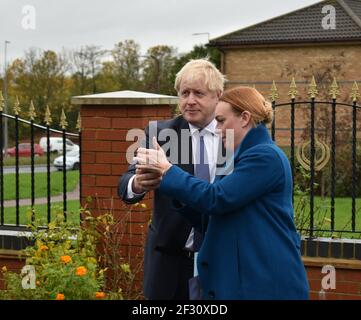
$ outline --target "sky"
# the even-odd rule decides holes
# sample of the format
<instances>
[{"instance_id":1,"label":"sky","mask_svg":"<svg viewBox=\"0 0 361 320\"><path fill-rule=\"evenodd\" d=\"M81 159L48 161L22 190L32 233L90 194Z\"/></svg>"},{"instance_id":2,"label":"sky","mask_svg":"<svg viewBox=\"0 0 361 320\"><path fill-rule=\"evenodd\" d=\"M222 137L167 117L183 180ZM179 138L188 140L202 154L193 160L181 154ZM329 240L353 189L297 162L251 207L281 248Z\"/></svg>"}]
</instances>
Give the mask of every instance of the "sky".
<instances>
[{"instance_id":1,"label":"sky","mask_svg":"<svg viewBox=\"0 0 361 320\"><path fill-rule=\"evenodd\" d=\"M169 45L177 48L178 53L190 51L194 45L208 43L208 37L214 38L318 2L318 0L254 0L250 1L240 0L103 0L99 1L89 0L0 0L0 67L2 72L5 59L4 54L5 40L10 41L7 45L7 63L15 58L24 56L24 52L32 47L59 52L63 49L76 49L86 45L97 45L109 50L113 48L115 43L131 38L140 44L142 53L146 52L149 47L157 45ZM198 35L193 33L205 33Z\"/></svg>"}]
</instances>

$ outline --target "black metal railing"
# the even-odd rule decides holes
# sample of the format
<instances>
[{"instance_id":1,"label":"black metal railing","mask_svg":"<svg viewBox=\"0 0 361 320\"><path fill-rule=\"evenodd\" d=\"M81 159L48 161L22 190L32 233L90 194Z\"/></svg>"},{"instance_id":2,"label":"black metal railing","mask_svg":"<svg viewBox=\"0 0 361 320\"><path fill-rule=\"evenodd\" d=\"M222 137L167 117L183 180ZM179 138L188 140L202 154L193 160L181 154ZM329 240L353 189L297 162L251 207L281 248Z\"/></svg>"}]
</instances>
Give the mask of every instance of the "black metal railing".
<instances>
[{"instance_id":1,"label":"black metal railing","mask_svg":"<svg viewBox=\"0 0 361 320\"><path fill-rule=\"evenodd\" d=\"M352 103L342 102L337 101L338 89L336 79L331 87L332 101L319 101L315 99L318 93L314 77L309 90L310 100L296 101L297 89L293 79L289 94L291 98L290 102L282 103L277 103L278 93L274 82L271 89L272 106L275 114L274 120L270 128L273 140L277 142L277 132L282 129L276 127L278 114L285 114L283 107L290 108L289 149L289 155L294 185L297 180L297 176L303 170L307 172L308 186L304 191L308 199L308 223L296 226L300 232L312 239L316 236L333 236L345 233L352 237L361 237L361 219L357 215L361 208L357 209L357 196L360 196L360 183L359 179L361 167L360 158L358 153L357 118L361 108L357 102L360 95L356 81L351 92ZM337 174L348 168L337 167L337 158L344 149L341 150L336 142L338 129L345 129L337 127L338 108L343 108L342 115L351 125L351 139L343 143L351 147L349 158L352 163L350 167L352 177L351 184L351 209L348 213L350 223L341 228L336 224L338 216L346 214L337 210L335 200L339 196L336 191ZM316 212L315 200L318 192L318 172L324 169L329 171L328 191L329 195L329 213L323 218L329 222L329 227L317 220L320 214ZM305 141L296 145L296 114L295 110L300 107L304 110L303 115L308 111L309 119L307 124L303 119L302 137L298 138ZM318 127L317 114L320 106L328 106L328 115L330 119L330 125L327 129ZM330 132L329 140L321 142L318 139L318 134L325 131ZM300 149L305 150L307 145L309 159L302 159ZM326 163L319 163L316 157L321 152ZM294 193L294 204L296 195ZM295 215L300 214L295 211ZM296 153L298 162L296 162Z\"/></svg>"},{"instance_id":2,"label":"black metal railing","mask_svg":"<svg viewBox=\"0 0 361 320\"><path fill-rule=\"evenodd\" d=\"M18 102L16 101L14 107L15 115L10 115L3 112L3 108L0 107L0 133L1 131L0 145L0 228L12 227L7 223L7 210L8 206L5 205L5 191L8 186L4 183L5 171L5 163L7 150L4 150L3 125L3 121L14 121L13 126L14 130L13 134L15 147L15 205L15 226L20 228L20 184L21 182L19 158L20 160L20 126L30 128L30 138L28 135L26 140L30 141L30 182L31 190L29 190L29 197L31 212L31 222L36 218L35 204L37 204L37 200L35 192L35 173L36 169L35 162L35 130L44 132L46 137L46 150L44 150L46 157L46 219L49 224L52 219L51 209L52 205L51 182L51 173L53 169L51 165L51 141L52 135L62 139L62 157L63 161L62 166L62 204L65 221L67 217L67 142L69 138L77 139L79 147L79 157L80 159L81 137L81 131L80 118L78 118L77 129L77 133L71 133L66 131L67 123L63 109L61 120L61 130L57 130L50 127L51 121L51 116L48 106L45 118L45 126L34 123L35 110L31 102L30 107L30 121L20 118L19 115ZM77 166L80 176L81 168L81 158ZM81 179L79 179L79 187L81 191Z\"/></svg>"}]
</instances>

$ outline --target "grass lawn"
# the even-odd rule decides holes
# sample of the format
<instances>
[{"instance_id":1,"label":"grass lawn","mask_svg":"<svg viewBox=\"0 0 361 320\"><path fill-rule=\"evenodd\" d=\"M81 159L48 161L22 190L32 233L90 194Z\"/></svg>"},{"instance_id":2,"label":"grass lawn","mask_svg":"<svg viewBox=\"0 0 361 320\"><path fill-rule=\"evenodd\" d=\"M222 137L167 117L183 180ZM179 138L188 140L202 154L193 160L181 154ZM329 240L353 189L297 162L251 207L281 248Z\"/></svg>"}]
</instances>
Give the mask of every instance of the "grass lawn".
<instances>
[{"instance_id":1,"label":"grass lawn","mask_svg":"<svg viewBox=\"0 0 361 320\"><path fill-rule=\"evenodd\" d=\"M352 198L335 198L335 230L352 230ZM315 228L324 229L331 229L331 198L320 199L322 197L315 197L314 202L314 224ZM303 219L298 220L308 221L303 225L304 229L309 227L309 198L305 198L305 201L299 197L295 197L295 203L294 203L296 222L298 217L304 216ZM361 231L361 198L356 198L356 217L355 219L356 231ZM315 236L331 236L331 233L326 233L320 234L316 232ZM346 238L351 238L351 233L342 233L342 236ZM339 233L335 236L339 237L341 234ZM360 238L357 234L356 238Z\"/></svg>"},{"instance_id":2,"label":"grass lawn","mask_svg":"<svg viewBox=\"0 0 361 320\"><path fill-rule=\"evenodd\" d=\"M80 214L79 212L80 204L79 200L74 200L70 201L67 201L67 221L75 225L79 225L80 219ZM28 225L31 221L31 208L28 206L22 206L19 213L20 221L20 225ZM16 210L15 206L10 208L4 208L4 224L16 224ZM46 204L42 205L35 205L35 211L36 219L38 219L46 225L47 223L47 205ZM62 214L63 202L56 202L51 204L51 219L52 221L57 214Z\"/></svg>"},{"instance_id":3,"label":"grass lawn","mask_svg":"<svg viewBox=\"0 0 361 320\"><path fill-rule=\"evenodd\" d=\"M31 173L20 173L19 176L19 191L20 199L24 199L31 198ZM41 198L47 196L47 173L46 172L42 173L35 173L35 198ZM16 191L15 174L5 174L4 177L4 200L12 200L16 199L15 193ZM63 189L63 174L60 170L55 172L51 172L51 195L53 196L61 194ZM75 189L79 182L79 171L67 171L67 191L69 192Z\"/></svg>"}]
</instances>

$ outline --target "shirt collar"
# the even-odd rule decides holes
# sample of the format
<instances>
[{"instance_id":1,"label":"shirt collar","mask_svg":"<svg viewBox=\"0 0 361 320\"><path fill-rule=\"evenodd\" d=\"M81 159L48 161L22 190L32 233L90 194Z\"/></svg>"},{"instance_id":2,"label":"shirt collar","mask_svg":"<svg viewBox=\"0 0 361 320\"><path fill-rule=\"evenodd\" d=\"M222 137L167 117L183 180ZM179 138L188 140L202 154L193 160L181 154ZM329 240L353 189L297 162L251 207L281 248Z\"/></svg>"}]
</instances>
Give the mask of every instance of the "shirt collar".
<instances>
[{"instance_id":1,"label":"shirt collar","mask_svg":"<svg viewBox=\"0 0 361 320\"><path fill-rule=\"evenodd\" d=\"M216 130L217 121L214 119L201 131L205 130L207 132L211 133L213 135L217 135ZM199 128L190 123L189 122L189 126L191 134L192 135L197 132L199 132Z\"/></svg>"}]
</instances>

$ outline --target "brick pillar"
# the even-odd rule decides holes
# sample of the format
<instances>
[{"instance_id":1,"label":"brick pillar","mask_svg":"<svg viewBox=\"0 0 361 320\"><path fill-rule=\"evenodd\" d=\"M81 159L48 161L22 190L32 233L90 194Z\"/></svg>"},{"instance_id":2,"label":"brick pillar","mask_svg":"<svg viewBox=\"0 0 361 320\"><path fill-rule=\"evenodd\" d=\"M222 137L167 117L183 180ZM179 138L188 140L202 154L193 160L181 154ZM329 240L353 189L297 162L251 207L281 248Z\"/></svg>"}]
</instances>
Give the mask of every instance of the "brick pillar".
<instances>
[{"instance_id":1,"label":"brick pillar","mask_svg":"<svg viewBox=\"0 0 361 320\"><path fill-rule=\"evenodd\" d=\"M151 120L168 119L172 117L172 111L179 101L176 97L129 91L119 91L110 93L73 97L72 104L80 105L82 124L82 143L81 150L82 172L81 179L82 185L81 200L82 206L87 206L91 212L97 215L111 212L117 218L127 217L128 222L121 239L122 245L122 255L135 259L138 264L143 262L143 245L152 207L152 193L148 194L138 207L127 206L118 198L117 187L120 176L127 170L126 149L135 142L126 140L127 131L135 128L144 129ZM92 197L92 203L87 201L88 197Z\"/></svg>"}]
</instances>

